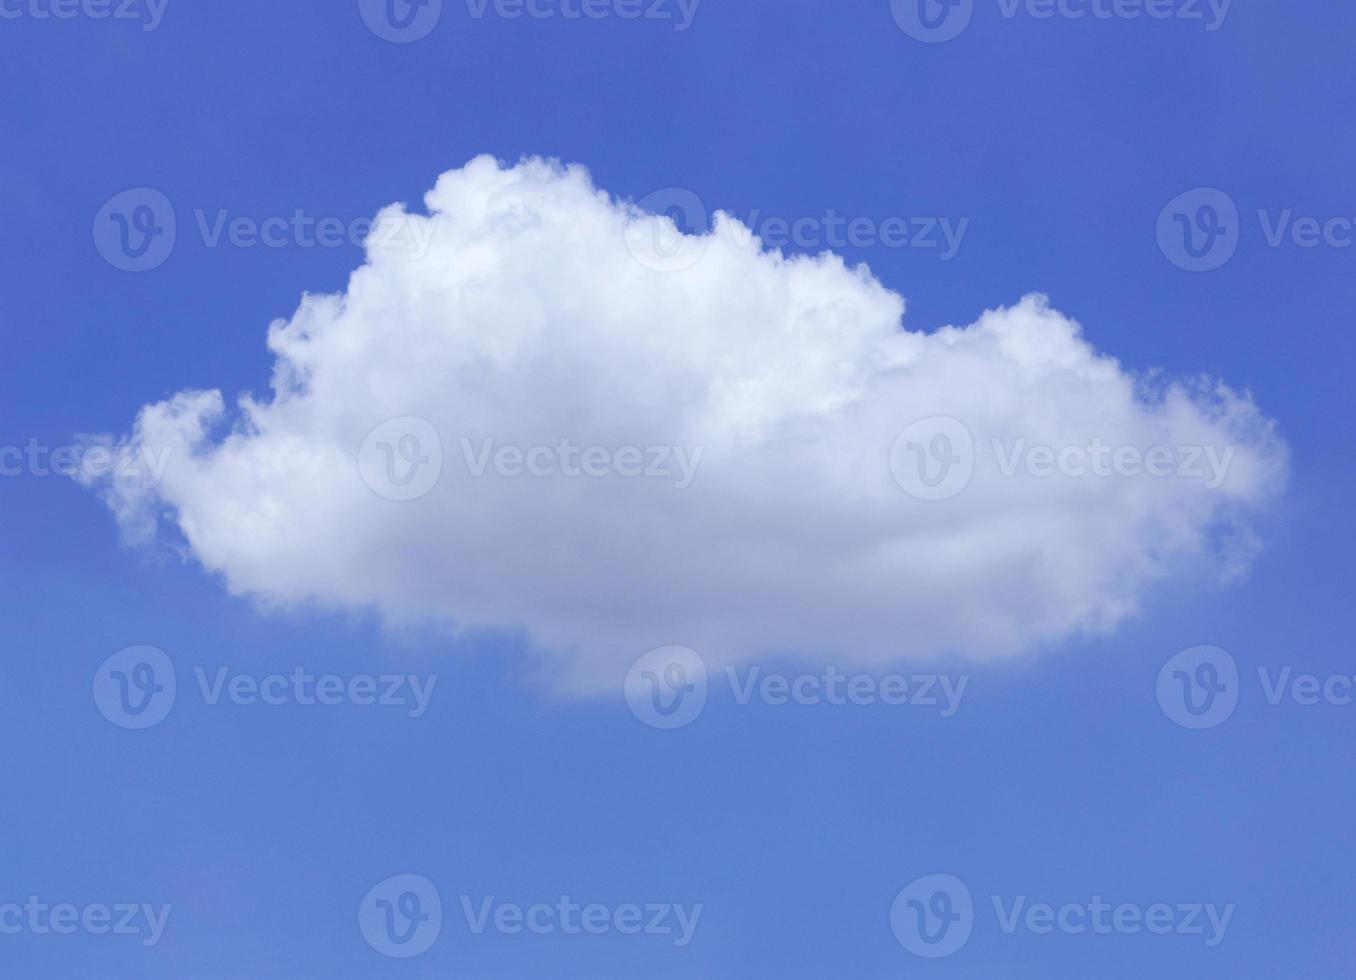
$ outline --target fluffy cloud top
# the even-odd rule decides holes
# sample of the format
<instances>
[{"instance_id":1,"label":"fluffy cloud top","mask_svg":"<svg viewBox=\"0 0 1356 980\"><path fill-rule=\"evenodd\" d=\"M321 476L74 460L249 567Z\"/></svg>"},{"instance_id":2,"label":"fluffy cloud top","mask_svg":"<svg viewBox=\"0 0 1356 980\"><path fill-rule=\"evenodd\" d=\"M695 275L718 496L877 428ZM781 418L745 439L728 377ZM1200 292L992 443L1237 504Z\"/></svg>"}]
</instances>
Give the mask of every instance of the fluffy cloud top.
<instances>
[{"instance_id":1,"label":"fluffy cloud top","mask_svg":"<svg viewBox=\"0 0 1356 980\"><path fill-rule=\"evenodd\" d=\"M142 410L124 450L170 461L158 485L122 472L97 482L130 537L176 525L195 558L236 592L283 604L312 603L374 609L394 620L445 623L460 629L521 631L570 686L615 689L628 665L647 649L674 642L694 647L713 665L780 653L862 666L946 655L1000 657L1118 624L1160 580L1240 570L1253 551L1249 521L1283 486L1286 450L1249 398L1217 383L1136 376L1083 340L1078 326L1035 297L927 335L902 329L903 299L832 254L795 258L764 250L736 220L718 213L711 233L695 238L594 188L585 169L532 159L506 169L485 156L442 176L426 199L428 216L387 209L345 294L305 297L291 320L272 324L267 341L277 360L268 401L242 397L229 413L220 392L186 392Z\"/></svg>"}]
</instances>

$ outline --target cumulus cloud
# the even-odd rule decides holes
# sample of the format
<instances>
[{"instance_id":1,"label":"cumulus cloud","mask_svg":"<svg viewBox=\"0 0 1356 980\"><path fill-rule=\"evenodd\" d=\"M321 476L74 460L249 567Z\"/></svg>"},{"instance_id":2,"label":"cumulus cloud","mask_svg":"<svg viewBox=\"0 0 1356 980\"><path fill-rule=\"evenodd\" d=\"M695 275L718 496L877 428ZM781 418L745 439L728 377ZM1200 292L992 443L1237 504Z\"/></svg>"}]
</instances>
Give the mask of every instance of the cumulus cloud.
<instances>
[{"instance_id":1,"label":"cumulus cloud","mask_svg":"<svg viewBox=\"0 0 1356 980\"><path fill-rule=\"evenodd\" d=\"M188 391L143 409L121 448L170 460L159 483L121 472L93 480L131 539L173 536L233 591L272 603L372 609L390 620L520 634L566 686L614 690L631 661L652 647L684 643L719 665L778 654L864 667L940 657L1004 657L1118 625L1164 581L1239 573L1255 551L1254 521L1285 483L1286 448L1248 396L1215 381L1132 372L1086 342L1078 325L1035 296L929 334L904 329L902 297L834 255L790 256L766 250L736 220L718 212L711 232L695 237L594 187L586 170L532 158L507 168L484 156L440 177L421 215L393 206L377 222L416 223L428 247L416 251L370 246L342 295L306 295L292 318L270 326L267 344L276 358L270 398L241 397L231 409L218 391Z\"/></svg>"}]
</instances>

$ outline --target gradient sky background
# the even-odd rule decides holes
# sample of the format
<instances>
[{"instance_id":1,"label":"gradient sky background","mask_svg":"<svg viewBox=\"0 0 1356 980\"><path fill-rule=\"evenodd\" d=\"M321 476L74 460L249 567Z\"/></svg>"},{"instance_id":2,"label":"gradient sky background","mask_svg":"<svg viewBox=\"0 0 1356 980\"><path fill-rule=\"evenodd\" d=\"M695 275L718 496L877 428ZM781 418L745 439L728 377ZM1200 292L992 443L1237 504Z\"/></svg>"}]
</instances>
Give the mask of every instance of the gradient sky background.
<instances>
[{"instance_id":1,"label":"gradient sky background","mask_svg":"<svg viewBox=\"0 0 1356 980\"><path fill-rule=\"evenodd\" d=\"M106 508L72 481L28 475L0 479L6 654L0 662L0 901L173 903L168 931L155 949L117 936L0 936L0 976L60 978L677 977L1330 977L1352 969L1353 706L1266 705L1255 668L1351 675L1351 368L1356 249L1267 247L1254 211L1356 218L1354 8L1237 0L1218 32L1197 21L1003 18L996 0L981 0L961 37L929 46L898 30L888 1L705 0L686 33L660 21L474 18L450 0L433 34L415 44L387 44L367 30L354 2L170 4L157 31L122 21L0 19L0 219L1 443L62 445L81 432L125 431L140 406L187 387L266 391L270 362L262 334L307 291L337 290L362 259L359 248L205 248L190 211L361 218L398 199L416 205L439 173L486 151L509 161L531 152L587 164L599 186L630 198L678 184L737 214L970 217L972 224L954 261L919 249L846 249L909 300L908 325L930 330L1039 289L1128 367L1212 373L1251 390L1293 449L1292 488L1265 526L1267 548L1244 585L1163 589L1127 628L974 674L957 716L907 708L737 706L720 683L699 722L677 733L643 727L620 699L566 702L531 687L514 648L387 635L365 618L270 613L229 595L194 564L123 549ZM436 697L424 718L376 708L206 706L190 689L193 664L251 672L437 673ZM460 894L512 901L702 902L696 941L676 951L665 937L470 935L457 907ZM1002 935L987 896L1049 901L1237 904L1224 944L1178 936ZM181 694L172 716L147 733L109 725L90 698L95 669L116 650L141 642L163 648L179 665ZM437 882L447 916L440 942L417 960L389 960L368 947L356 924L359 901L376 882L407 871ZM91 221L112 194L141 185L163 190L180 212L179 244L164 266L139 276L114 270L93 247ZM972 940L953 958L925 962L903 949L890 930L890 903L912 879L939 871L965 879L980 909ZM1160 665L1195 643L1226 647L1245 674L1238 712L1220 728L1192 733L1166 719L1153 693ZM1173 267L1154 242L1158 213L1175 195L1203 185L1225 189L1244 213L1239 253L1221 270L1196 275Z\"/></svg>"}]
</instances>

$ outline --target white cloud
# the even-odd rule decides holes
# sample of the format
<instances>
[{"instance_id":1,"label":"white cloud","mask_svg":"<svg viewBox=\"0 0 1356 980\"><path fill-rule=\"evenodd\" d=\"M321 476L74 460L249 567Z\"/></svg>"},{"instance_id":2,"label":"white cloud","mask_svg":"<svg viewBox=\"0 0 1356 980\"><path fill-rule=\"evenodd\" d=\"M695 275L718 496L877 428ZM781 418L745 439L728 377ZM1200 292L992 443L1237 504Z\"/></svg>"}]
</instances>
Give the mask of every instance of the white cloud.
<instances>
[{"instance_id":1,"label":"white cloud","mask_svg":"<svg viewBox=\"0 0 1356 980\"><path fill-rule=\"evenodd\" d=\"M941 655L1003 657L1121 622L1159 581L1243 569L1254 551L1250 521L1284 485L1286 450L1249 398L1215 382L1136 376L1083 340L1079 327L1036 297L928 335L902 329L903 299L833 255L794 258L764 251L724 214L704 241L679 240L667 218L645 215L594 188L585 170L532 159L506 169L485 156L443 176L425 202L437 228L426 254L373 246L343 295L306 296L291 321L274 323L267 341L276 358L271 400L241 399L233 416L218 392L186 392L142 410L127 446L172 455L159 485L121 474L99 483L128 536L146 538L167 522L180 530L192 555L236 591L285 605L306 602L374 609L393 620L452 624L460 629L522 631L569 687L615 690L631 660L656 645L687 644L716 666L779 652L862 667ZM932 502L915 497L908 472L920 459L897 437L919 419L954 417L975 440L973 476L960 492ZM1028 450L1036 447L1165 447L1173 453L1173 475L1042 473ZM627 476L633 460L623 447L682 447L691 486L670 457L670 476ZM1187 456L1207 446L1229 466L1214 478L1179 472ZM682 245L667 271L647 251L656 242ZM535 477L493 451L529 450ZM416 446L401 423L380 425L406 416L425 420ZM386 453L403 488L384 481ZM595 476L564 476L588 462ZM428 457L412 474L405 457Z\"/></svg>"}]
</instances>

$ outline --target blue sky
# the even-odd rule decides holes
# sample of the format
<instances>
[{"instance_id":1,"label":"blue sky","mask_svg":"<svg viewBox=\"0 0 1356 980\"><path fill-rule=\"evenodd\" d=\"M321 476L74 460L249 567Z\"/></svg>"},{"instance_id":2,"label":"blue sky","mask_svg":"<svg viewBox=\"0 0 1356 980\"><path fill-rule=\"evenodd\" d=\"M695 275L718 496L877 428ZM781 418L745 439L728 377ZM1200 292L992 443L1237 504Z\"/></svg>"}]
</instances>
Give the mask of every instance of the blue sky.
<instances>
[{"instance_id":1,"label":"blue sky","mask_svg":"<svg viewBox=\"0 0 1356 980\"><path fill-rule=\"evenodd\" d=\"M1289 489L1255 516L1262 549L1242 582L1196 573L1144 591L1141 610L1108 635L1078 632L1008 660L899 663L898 672L969 677L953 717L927 706L741 703L715 665L701 717L675 732L644 725L620 694L574 698L539 683L515 639L387 628L365 611L277 608L239 596L170 545L129 549L95 493L26 463L0 479L7 654L0 669L0 732L7 746L0 867L0 974L18 977L941 977L1336 976L1352 962L1350 705L1331 683L1315 704L1269 700L1259 670L1328 679L1356 672L1343 620L1350 563L1352 249L1353 190L1352 9L1235 2L1214 31L1210 18L1081 17L979 0L960 35L938 44L909 37L886 0L842 6L796 0L707 3L673 19L563 16L509 18L448 0L425 38L396 44L369 30L357 3L128 6L136 18L46 17L46 0L3 0L0 24L0 198L5 447L67 446L82 433L126 433L139 408L190 388L266 393L273 362L263 334L307 293L340 291L364 257L360 246L207 244L192 215L359 220L398 200L416 206L438 176L478 156L541 155L588 166L596 185L624 199L678 186L740 217L969 220L956 254L871 241L838 249L908 299L907 327L927 332L1039 291L1129 370L1217 376L1248 390L1290 448ZM398 706L208 703L194 672L413 676L436 685L422 715ZM1003 931L998 903L1234 906L1226 935ZM693 936L473 931L462 906L499 905L604 905L702 907ZM106 202L130 188L156 188L177 212L177 243L162 265L138 274L113 267L90 233ZM964 882L976 907L969 940L949 957L917 957L891 926L891 906L912 881L943 873ZM1200 644L1223 649L1238 669L1233 716L1204 731L1178 725L1154 691L1168 659ZM442 931L419 957L392 958L358 926L368 890L405 873L429 880L442 900ZM1199 187L1220 189L1237 209L1237 252L1212 272L1187 272L1155 238L1166 205ZM178 678L173 711L144 732L109 722L100 665L138 644L164 650ZM32 896L49 906L171 906L162 936L43 934L3 910ZM1318 220L1316 244L1269 239L1286 213ZM758 661L764 672L821 673L825 662Z\"/></svg>"}]
</instances>

